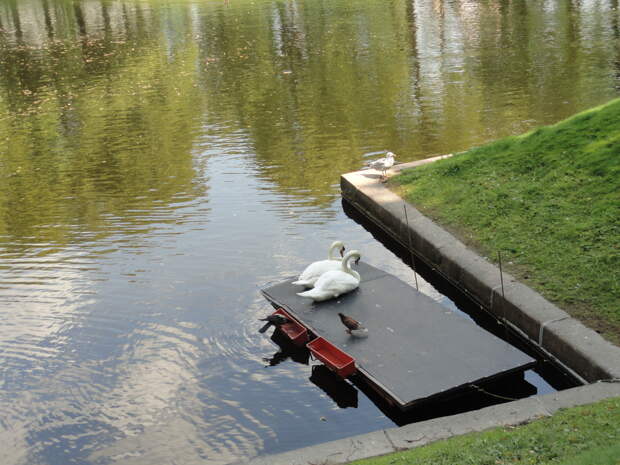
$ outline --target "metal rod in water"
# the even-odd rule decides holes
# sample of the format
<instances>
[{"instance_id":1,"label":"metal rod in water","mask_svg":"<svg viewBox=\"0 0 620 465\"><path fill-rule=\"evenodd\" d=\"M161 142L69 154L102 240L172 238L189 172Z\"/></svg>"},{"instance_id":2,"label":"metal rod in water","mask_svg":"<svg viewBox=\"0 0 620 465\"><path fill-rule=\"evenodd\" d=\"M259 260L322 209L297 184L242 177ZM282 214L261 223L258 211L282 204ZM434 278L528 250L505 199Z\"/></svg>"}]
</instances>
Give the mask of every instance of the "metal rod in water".
<instances>
[{"instance_id":1,"label":"metal rod in water","mask_svg":"<svg viewBox=\"0 0 620 465\"><path fill-rule=\"evenodd\" d=\"M404 214L405 216L407 228L408 243L408 247L410 252L412 269L413 269L416 288L419 292L419 289L416 269L415 264L415 260L411 242L411 235L409 225L407 212L405 203L403 203Z\"/></svg>"}]
</instances>

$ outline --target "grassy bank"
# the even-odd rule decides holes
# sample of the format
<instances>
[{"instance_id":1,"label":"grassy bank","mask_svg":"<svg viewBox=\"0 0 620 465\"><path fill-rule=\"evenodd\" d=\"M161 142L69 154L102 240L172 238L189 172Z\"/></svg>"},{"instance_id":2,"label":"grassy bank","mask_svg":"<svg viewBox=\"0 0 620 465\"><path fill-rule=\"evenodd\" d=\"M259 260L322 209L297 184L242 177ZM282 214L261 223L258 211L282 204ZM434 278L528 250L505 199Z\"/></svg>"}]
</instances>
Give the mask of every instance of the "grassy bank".
<instances>
[{"instance_id":1,"label":"grassy bank","mask_svg":"<svg viewBox=\"0 0 620 465\"><path fill-rule=\"evenodd\" d=\"M585 406L559 411L556 415L514 428L498 428L478 433L473 433L437 442L421 447L380 457L353 462L357 465L392 465L396 464L419 465L534 465L618 465L620 461L620 397Z\"/></svg>"},{"instance_id":2,"label":"grassy bank","mask_svg":"<svg viewBox=\"0 0 620 465\"><path fill-rule=\"evenodd\" d=\"M620 98L607 104L578 114L553 126L543 127L524 135L506 138L445 160L407 171L391 180L391 185L421 210L491 259L496 259L499 250L508 270L533 288L616 343L620 343L620 253Z\"/></svg>"}]
</instances>

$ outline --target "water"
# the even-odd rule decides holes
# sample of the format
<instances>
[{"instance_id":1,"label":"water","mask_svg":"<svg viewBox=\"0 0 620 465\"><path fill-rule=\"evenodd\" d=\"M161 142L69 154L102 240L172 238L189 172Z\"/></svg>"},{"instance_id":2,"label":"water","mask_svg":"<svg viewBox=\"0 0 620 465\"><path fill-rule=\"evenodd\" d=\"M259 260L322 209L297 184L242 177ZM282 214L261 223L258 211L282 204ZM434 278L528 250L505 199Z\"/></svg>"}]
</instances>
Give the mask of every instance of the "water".
<instances>
[{"instance_id":1,"label":"water","mask_svg":"<svg viewBox=\"0 0 620 465\"><path fill-rule=\"evenodd\" d=\"M100 464L199 463L222 464L394 425L363 393L356 408L341 409L309 380L310 367L288 360L271 367L264 359L278 350L267 338L257 333L258 319L271 310L258 291L262 285L299 272L310 261L322 256L331 240L340 239L363 252L365 260L412 283L411 271L402 260L342 211L338 187L339 173L358 169L379 151L393 150L402 162L460 150L557 120L620 94L620 14L617 1L547 2L383 1L373 0L229 1L0 0L0 435L2 464ZM424 281L420 289L454 310L452 300Z\"/></svg>"}]
</instances>

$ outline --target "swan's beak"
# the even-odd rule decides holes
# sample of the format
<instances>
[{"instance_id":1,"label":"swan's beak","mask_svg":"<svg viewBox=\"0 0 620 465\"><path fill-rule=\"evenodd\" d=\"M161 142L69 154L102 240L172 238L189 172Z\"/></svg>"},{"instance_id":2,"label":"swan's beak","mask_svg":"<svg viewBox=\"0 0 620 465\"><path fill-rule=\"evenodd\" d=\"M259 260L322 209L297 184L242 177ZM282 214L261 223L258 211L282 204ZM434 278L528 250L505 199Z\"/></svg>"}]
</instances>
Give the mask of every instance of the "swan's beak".
<instances>
[{"instance_id":1,"label":"swan's beak","mask_svg":"<svg viewBox=\"0 0 620 465\"><path fill-rule=\"evenodd\" d=\"M342 258L344 256L345 248L343 245L341 249L340 250L340 254Z\"/></svg>"},{"instance_id":2,"label":"swan's beak","mask_svg":"<svg viewBox=\"0 0 620 465\"><path fill-rule=\"evenodd\" d=\"M354 263L357 265L358 265L361 257L358 256L355 261Z\"/></svg>"}]
</instances>

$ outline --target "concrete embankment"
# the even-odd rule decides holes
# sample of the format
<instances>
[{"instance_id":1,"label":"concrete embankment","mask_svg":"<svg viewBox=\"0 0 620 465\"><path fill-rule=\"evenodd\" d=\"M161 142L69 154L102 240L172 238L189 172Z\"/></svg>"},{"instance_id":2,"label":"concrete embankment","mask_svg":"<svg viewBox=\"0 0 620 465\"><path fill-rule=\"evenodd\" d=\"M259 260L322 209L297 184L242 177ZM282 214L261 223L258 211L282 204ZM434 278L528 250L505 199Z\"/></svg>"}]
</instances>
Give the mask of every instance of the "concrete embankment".
<instances>
[{"instance_id":1,"label":"concrete embankment","mask_svg":"<svg viewBox=\"0 0 620 465\"><path fill-rule=\"evenodd\" d=\"M540 295L505 272L501 278L499 268L483 258L385 186L374 171L360 171L342 175L341 186L343 198L407 249L410 240L413 253L446 279L536 346L587 382L620 378L620 348L610 343ZM443 157L429 159L397 166L396 171L434 161Z\"/></svg>"},{"instance_id":2,"label":"concrete embankment","mask_svg":"<svg viewBox=\"0 0 620 465\"><path fill-rule=\"evenodd\" d=\"M453 436L500 426L511 426L552 415L560 408L577 406L620 395L620 348L610 343L507 273L503 273L503 294L499 268L468 248L464 244L387 188L375 171L360 171L343 175L341 181L342 197L406 249L411 241L411 248L417 257L543 352L582 379L585 385L546 395L531 397L460 414L377 431L279 454L260 457L244 463L255 465L319 465L338 464L420 446ZM392 169L392 174L405 168L418 166L444 157L436 158L400 165Z\"/></svg>"}]
</instances>

